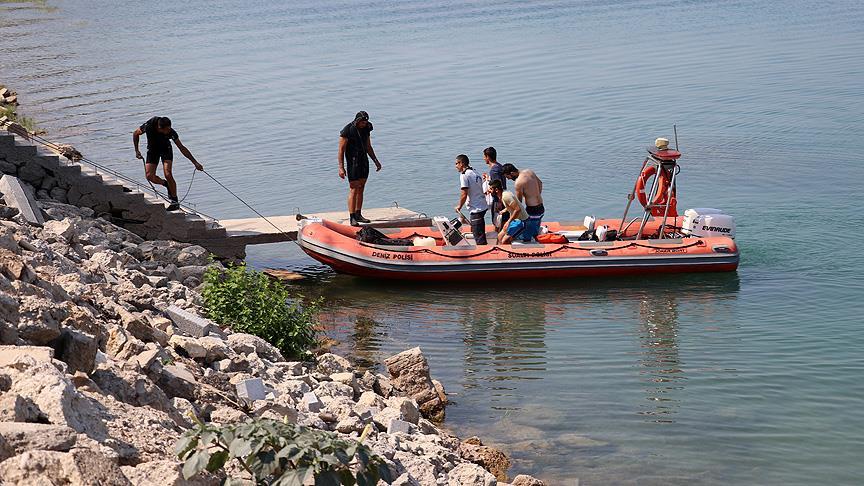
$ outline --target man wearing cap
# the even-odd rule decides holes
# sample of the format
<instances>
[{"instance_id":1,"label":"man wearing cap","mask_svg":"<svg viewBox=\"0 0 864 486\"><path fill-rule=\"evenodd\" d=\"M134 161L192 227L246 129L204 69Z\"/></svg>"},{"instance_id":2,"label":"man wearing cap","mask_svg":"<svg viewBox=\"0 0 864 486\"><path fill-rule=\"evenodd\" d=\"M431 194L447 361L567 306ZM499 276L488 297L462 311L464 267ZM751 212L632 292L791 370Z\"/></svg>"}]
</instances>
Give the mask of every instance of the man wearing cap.
<instances>
[{"instance_id":1,"label":"man wearing cap","mask_svg":"<svg viewBox=\"0 0 864 486\"><path fill-rule=\"evenodd\" d=\"M373 160L376 166L376 171L380 171L382 167L376 156L371 143L370 132L374 129L366 111L361 111L356 114L355 119L341 130L338 151L339 177L343 179L348 178L349 184L348 207L351 226L357 226L361 223L367 223L371 221L362 216L363 195L365 186L369 173L369 156Z\"/></svg>"}]
</instances>

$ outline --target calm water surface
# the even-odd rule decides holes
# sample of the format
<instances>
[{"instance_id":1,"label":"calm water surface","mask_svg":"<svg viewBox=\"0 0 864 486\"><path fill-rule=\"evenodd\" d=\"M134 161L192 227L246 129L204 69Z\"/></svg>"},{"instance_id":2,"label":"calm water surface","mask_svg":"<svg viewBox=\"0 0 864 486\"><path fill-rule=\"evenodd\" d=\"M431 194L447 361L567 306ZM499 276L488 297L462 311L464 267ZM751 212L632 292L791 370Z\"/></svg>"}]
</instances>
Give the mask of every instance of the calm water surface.
<instances>
[{"instance_id":1,"label":"calm water surface","mask_svg":"<svg viewBox=\"0 0 864 486\"><path fill-rule=\"evenodd\" d=\"M342 351L371 366L405 347L420 345L456 402L447 410L447 425L462 434L478 433L514 457L513 473L527 472L560 484L700 484L860 484L864 451L864 358L862 273L860 187L864 177L864 4L857 1L726 1L350 2L346 1L242 2L129 2L60 0L28 3L0 2L0 81L19 89L24 107L56 139L72 143L91 158L140 178L141 165L133 159L129 132L155 113L171 116L182 138L209 170L267 214L340 209L347 190L335 173L337 131L360 109L369 110L376 128L372 137L385 169L371 178L366 206L401 205L432 214L449 214L458 194L452 157L464 151L481 167L481 148L494 144L503 161L534 169L544 178L549 219L620 215L647 144L679 125L682 151L681 206L719 207L736 216L743 258L737 274L626 279L421 286L385 284L333 275L286 244L250 249L251 264L298 269L311 275L305 291L328 296L327 330ZM248 211L212 184L197 179L189 200L216 217L247 217ZM184 188L192 166L178 160L179 184Z\"/></svg>"}]
</instances>

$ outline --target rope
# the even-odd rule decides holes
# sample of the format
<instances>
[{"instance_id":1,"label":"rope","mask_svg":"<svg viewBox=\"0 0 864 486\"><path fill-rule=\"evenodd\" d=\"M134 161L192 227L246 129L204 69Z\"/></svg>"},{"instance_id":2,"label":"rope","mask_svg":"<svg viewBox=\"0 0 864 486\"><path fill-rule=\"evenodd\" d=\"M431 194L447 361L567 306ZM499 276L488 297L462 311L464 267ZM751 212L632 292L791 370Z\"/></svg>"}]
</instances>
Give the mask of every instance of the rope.
<instances>
[{"instance_id":1,"label":"rope","mask_svg":"<svg viewBox=\"0 0 864 486\"><path fill-rule=\"evenodd\" d=\"M646 245L633 242L623 246L606 248L591 248L575 247L565 244L556 249L537 253L531 253L512 251L499 246L495 246L489 249L478 253L467 255L455 255L443 253L427 248L412 250L386 249L386 251L400 253L426 253L453 259L463 259L479 257L496 251L500 251L508 255L512 255L538 257L543 257L550 256L564 250L580 250L589 252L595 250L613 251L626 249L632 247L639 247L653 249L666 249L673 250L684 249L704 244L703 240L699 240L690 244L675 247L667 246L658 246ZM371 248L382 249L378 247L360 241L360 245Z\"/></svg>"},{"instance_id":2,"label":"rope","mask_svg":"<svg viewBox=\"0 0 864 486\"><path fill-rule=\"evenodd\" d=\"M261 218L269 224L281 234L299 246L299 244L295 241L285 232L277 226L269 219L258 211L226 186L205 170L201 171L239 201Z\"/></svg>"},{"instance_id":3,"label":"rope","mask_svg":"<svg viewBox=\"0 0 864 486\"><path fill-rule=\"evenodd\" d=\"M140 182L115 170L99 164L88 158L82 155L80 161L84 162L96 169L97 173L101 170L114 176L121 180L134 185L140 189L147 189ZM59 145L36 134L29 134L26 138L50 149L55 152L61 153L61 149ZM181 206L190 211L211 220L216 221L216 218L200 211L198 209L187 204L182 204L190 193L195 174L193 173L193 177L182 200L180 200ZM148 180L152 193L157 196L170 202Z\"/></svg>"}]
</instances>

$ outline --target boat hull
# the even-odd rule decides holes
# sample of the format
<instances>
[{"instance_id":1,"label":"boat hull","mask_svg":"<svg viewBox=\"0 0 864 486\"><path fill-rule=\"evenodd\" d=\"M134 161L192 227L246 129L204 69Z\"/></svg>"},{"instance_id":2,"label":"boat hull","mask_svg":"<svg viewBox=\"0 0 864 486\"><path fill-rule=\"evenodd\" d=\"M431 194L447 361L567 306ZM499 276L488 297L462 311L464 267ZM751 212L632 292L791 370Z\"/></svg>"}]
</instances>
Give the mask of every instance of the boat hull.
<instances>
[{"instance_id":1,"label":"boat hull","mask_svg":"<svg viewBox=\"0 0 864 486\"><path fill-rule=\"evenodd\" d=\"M299 243L309 256L341 273L370 278L423 281L459 281L489 279L534 279L642 275L699 272L728 272L737 270L739 255L733 239L724 237L604 242L572 242L567 244L529 245L493 245L473 247L388 247L361 243L352 237L356 229L329 222L310 222L301 227ZM413 236L436 236L433 228L394 229L389 236L403 238ZM564 228L564 224L548 223L552 231Z\"/></svg>"}]
</instances>

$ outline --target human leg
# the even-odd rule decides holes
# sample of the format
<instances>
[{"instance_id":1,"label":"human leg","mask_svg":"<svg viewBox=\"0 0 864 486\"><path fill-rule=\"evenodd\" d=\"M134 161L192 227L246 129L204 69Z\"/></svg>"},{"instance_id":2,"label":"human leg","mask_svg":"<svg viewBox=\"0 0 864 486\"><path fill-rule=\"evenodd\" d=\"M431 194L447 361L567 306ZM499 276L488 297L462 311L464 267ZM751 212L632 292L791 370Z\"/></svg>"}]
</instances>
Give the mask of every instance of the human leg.
<instances>
[{"instance_id":1,"label":"human leg","mask_svg":"<svg viewBox=\"0 0 864 486\"><path fill-rule=\"evenodd\" d=\"M475 244L480 245L487 245L485 218L486 210L483 211L470 213L470 224L472 232L474 236Z\"/></svg>"}]
</instances>

